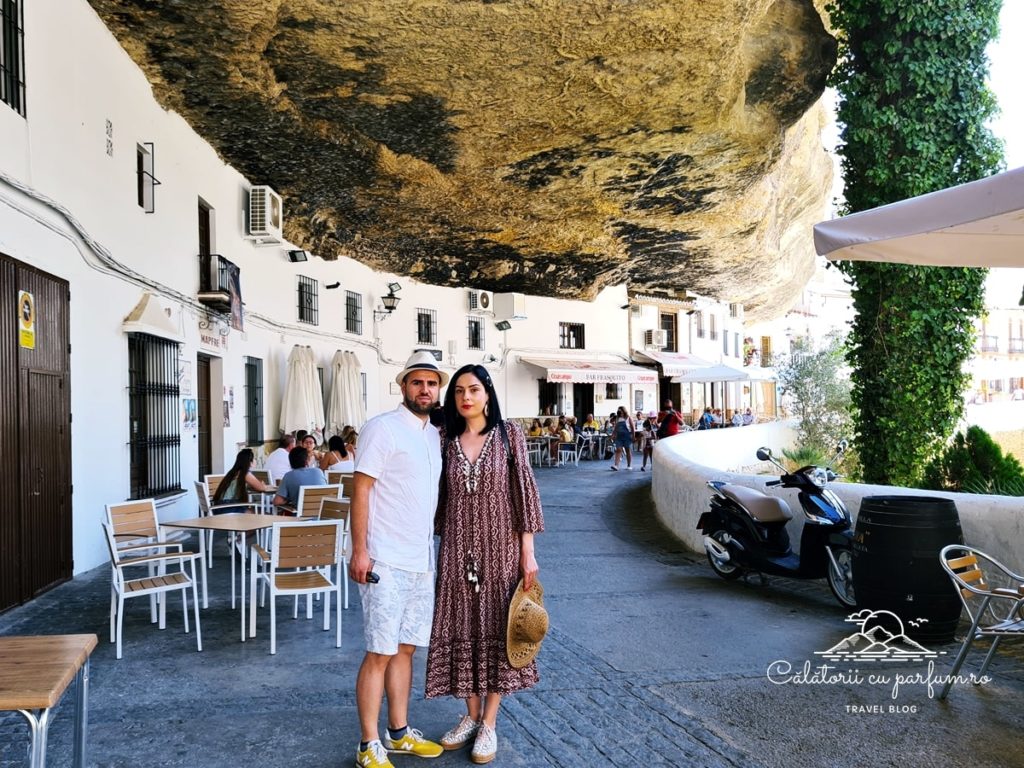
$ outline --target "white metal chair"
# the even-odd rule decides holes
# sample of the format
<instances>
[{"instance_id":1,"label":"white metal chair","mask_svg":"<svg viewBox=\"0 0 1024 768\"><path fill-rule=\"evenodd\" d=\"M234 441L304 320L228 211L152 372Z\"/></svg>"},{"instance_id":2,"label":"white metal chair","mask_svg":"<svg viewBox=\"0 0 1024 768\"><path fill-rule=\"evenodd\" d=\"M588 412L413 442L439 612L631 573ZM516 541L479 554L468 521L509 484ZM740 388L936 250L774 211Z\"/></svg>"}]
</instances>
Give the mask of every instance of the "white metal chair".
<instances>
[{"instance_id":1,"label":"white metal chair","mask_svg":"<svg viewBox=\"0 0 1024 768\"><path fill-rule=\"evenodd\" d=\"M350 555L349 547L350 537L350 499L332 499L328 498L321 502L320 520L342 520L342 534L343 538L341 552L341 569L337 577L342 582L344 598L343 606L346 611L349 607L349 587L347 573L347 560Z\"/></svg>"},{"instance_id":2,"label":"white metal chair","mask_svg":"<svg viewBox=\"0 0 1024 768\"><path fill-rule=\"evenodd\" d=\"M145 499L105 505L105 519L111 529L115 545L119 551L127 551L134 552L137 558L145 553L160 554L172 551L181 552L183 548L182 542L190 537L188 532L174 530L167 532L159 526L154 499ZM157 593L152 593L151 598L151 622L157 622ZM149 563L149 572L151 576L156 576L161 561L155 560Z\"/></svg>"},{"instance_id":3,"label":"white metal chair","mask_svg":"<svg viewBox=\"0 0 1024 768\"><path fill-rule=\"evenodd\" d=\"M253 502L233 502L215 505L210 504L206 486L203 482L195 481L195 489L200 508L200 517L205 517L213 515L218 511L242 507L246 507L247 511L256 512L260 505ZM228 532L228 538L231 560L231 608L235 607L235 592L236 588L234 560L237 547L244 546L244 535L237 535L233 532ZM210 529L207 550L207 568L212 568L213 564L212 543L212 531ZM202 530L199 535L203 535Z\"/></svg>"},{"instance_id":4,"label":"white metal chair","mask_svg":"<svg viewBox=\"0 0 1024 768\"><path fill-rule=\"evenodd\" d=\"M155 595L173 591L181 591L182 595L185 633L189 633L187 590L192 590L197 646L197 650L202 652L198 596L196 589L195 561L200 558L198 554L189 552L152 553L152 544L147 543L134 548L120 548L115 543L113 529L108 523L102 523L112 567L110 618L110 642L116 642L116 659L122 659L122 642L124 607L125 600L129 598ZM159 600L159 628L163 630L166 626L166 600ZM142 577L130 577L126 570L137 566L147 566L147 574ZM149 566L156 562L162 566L158 575L148 573ZM135 557L126 557L132 549L138 549L146 554ZM166 572L165 566L170 563L177 563L178 571Z\"/></svg>"},{"instance_id":5,"label":"white metal chair","mask_svg":"<svg viewBox=\"0 0 1024 768\"><path fill-rule=\"evenodd\" d=\"M578 466L581 449L581 443L579 437L576 441L570 442L559 442L557 466L563 466L570 463Z\"/></svg>"},{"instance_id":6,"label":"white metal chair","mask_svg":"<svg viewBox=\"0 0 1024 768\"><path fill-rule=\"evenodd\" d=\"M1024 638L1024 617L1021 610L1024 605L1024 576L1016 573L980 550L959 544L945 546L940 553L940 563L952 580L972 623L938 699L945 699L973 641L987 637L993 641L978 673L978 678L984 676L1001 640L1006 637Z\"/></svg>"},{"instance_id":7,"label":"white metal chair","mask_svg":"<svg viewBox=\"0 0 1024 768\"><path fill-rule=\"evenodd\" d=\"M250 573L251 585L250 602L250 635L255 635L256 617L256 583L259 578L270 591L270 654L276 654L276 599L278 595L309 595L322 594L324 598L324 632L330 629L331 594L335 594L336 632L336 647L341 648L341 581L342 571L341 560L344 520L301 520L275 523L273 527L269 560L262 569L257 566L257 560L265 557L259 548L255 548ZM339 575L334 577L332 570Z\"/></svg>"},{"instance_id":8,"label":"white metal chair","mask_svg":"<svg viewBox=\"0 0 1024 768\"><path fill-rule=\"evenodd\" d=\"M543 459L543 447L541 443L533 439L527 439L527 454L530 464L539 467L541 466Z\"/></svg>"}]
</instances>

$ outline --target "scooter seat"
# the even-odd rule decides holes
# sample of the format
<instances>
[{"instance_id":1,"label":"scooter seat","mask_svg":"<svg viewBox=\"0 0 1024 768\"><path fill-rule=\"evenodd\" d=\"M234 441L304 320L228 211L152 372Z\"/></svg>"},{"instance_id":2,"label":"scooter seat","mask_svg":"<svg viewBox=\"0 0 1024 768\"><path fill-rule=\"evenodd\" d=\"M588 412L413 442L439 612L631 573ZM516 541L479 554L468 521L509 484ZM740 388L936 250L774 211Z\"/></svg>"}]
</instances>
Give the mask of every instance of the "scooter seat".
<instances>
[{"instance_id":1,"label":"scooter seat","mask_svg":"<svg viewBox=\"0 0 1024 768\"><path fill-rule=\"evenodd\" d=\"M719 491L728 498L740 505L749 512L754 519L762 523L785 522L791 520L793 516L788 505L784 499L768 496L756 490L743 486L727 484L720 487Z\"/></svg>"}]
</instances>

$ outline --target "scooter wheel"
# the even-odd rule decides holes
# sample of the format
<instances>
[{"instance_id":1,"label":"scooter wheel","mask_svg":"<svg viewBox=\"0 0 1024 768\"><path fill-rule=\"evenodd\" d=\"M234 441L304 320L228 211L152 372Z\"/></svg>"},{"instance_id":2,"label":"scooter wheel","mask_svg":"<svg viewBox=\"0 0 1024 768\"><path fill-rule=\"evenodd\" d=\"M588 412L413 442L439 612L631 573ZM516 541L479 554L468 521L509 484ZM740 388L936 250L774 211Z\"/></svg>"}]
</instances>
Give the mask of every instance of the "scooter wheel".
<instances>
[{"instance_id":1,"label":"scooter wheel","mask_svg":"<svg viewBox=\"0 0 1024 768\"><path fill-rule=\"evenodd\" d=\"M828 562L827 581L834 596L841 605L847 608L856 608L856 602L853 583L852 568L853 555L851 547L836 548L833 552L836 563L839 567L838 574L832 563Z\"/></svg>"},{"instance_id":2,"label":"scooter wheel","mask_svg":"<svg viewBox=\"0 0 1024 768\"><path fill-rule=\"evenodd\" d=\"M734 580L740 577L743 572L742 568L728 561L720 561L715 558L708 552L707 557L712 569L722 578L726 580ZM727 535L725 531L720 529L709 535L724 546L727 539Z\"/></svg>"}]
</instances>

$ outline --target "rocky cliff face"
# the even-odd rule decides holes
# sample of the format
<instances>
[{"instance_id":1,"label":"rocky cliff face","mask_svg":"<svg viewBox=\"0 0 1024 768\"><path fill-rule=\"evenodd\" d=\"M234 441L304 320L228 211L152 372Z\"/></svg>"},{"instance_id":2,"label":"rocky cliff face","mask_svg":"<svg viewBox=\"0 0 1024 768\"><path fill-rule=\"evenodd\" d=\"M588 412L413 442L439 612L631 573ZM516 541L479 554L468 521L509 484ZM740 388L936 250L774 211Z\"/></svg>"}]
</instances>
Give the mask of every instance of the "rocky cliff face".
<instances>
[{"instance_id":1,"label":"rocky cliff face","mask_svg":"<svg viewBox=\"0 0 1024 768\"><path fill-rule=\"evenodd\" d=\"M810 225L824 214L832 170L820 143L821 108L815 106L835 58L835 46L811 0L211 0L89 0L149 79L160 102L179 113L245 176L283 193L287 237L327 259L343 255L430 283L587 298L605 285L626 282L639 291L686 290L744 303L754 318L787 310L813 268Z\"/></svg>"}]
</instances>

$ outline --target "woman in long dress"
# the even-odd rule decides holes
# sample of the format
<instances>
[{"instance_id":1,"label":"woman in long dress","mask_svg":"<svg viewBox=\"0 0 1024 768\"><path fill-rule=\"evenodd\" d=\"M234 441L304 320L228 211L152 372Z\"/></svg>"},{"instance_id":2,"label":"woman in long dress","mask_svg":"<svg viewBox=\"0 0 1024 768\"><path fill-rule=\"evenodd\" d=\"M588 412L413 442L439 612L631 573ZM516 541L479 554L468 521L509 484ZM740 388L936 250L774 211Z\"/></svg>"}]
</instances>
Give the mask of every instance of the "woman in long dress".
<instances>
[{"instance_id":1,"label":"woman in long dress","mask_svg":"<svg viewBox=\"0 0 1024 768\"><path fill-rule=\"evenodd\" d=\"M444 402L445 424L442 448L444 459L442 490L435 526L441 537L434 616L427 662L426 697L450 695L466 700L466 715L440 739L445 749L457 749L473 741L472 761L476 763L488 763L497 752L496 720L502 696L534 686L539 679L535 660L521 668L513 668L507 656L506 637L509 604L521 577L527 590L532 586L539 570L534 553L534 533L543 531L543 515L535 481L529 464L524 434L517 423L503 422L514 461L510 467L503 437L500 408L490 375L483 366L467 365L455 373Z\"/></svg>"}]
</instances>

